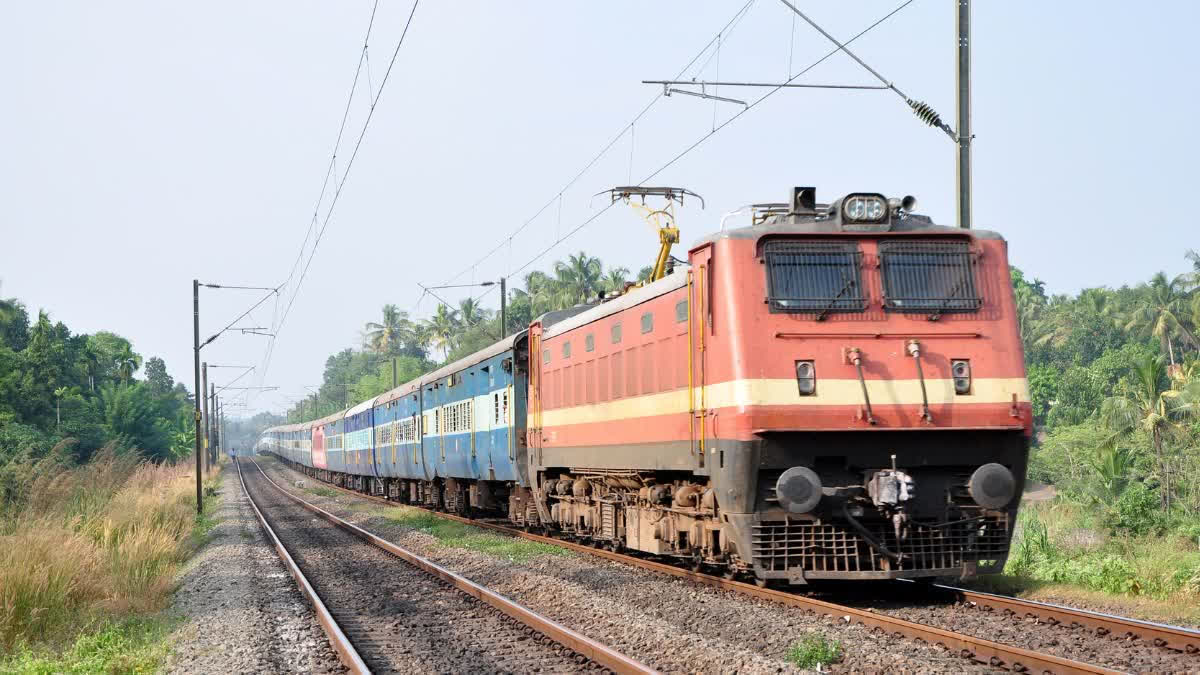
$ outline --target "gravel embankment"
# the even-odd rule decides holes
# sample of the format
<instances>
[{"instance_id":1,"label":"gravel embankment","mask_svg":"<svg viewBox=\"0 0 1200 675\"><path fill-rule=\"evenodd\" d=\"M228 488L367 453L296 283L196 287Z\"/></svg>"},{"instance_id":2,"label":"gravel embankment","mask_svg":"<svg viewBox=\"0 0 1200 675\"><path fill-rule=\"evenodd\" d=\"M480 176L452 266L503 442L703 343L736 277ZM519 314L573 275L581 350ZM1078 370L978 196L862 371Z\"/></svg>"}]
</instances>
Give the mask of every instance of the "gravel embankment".
<instances>
[{"instance_id":1,"label":"gravel embankment","mask_svg":"<svg viewBox=\"0 0 1200 675\"><path fill-rule=\"evenodd\" d=\"M1125 638L1119 635L1100 636L1085 628L1072 628L1066 625L1054 626L1028 618L996 612L987 612L967 604L923 604L919 598L899 601L889 599L872 602L854 601L855 606L872 608L879 612L913 621L1032 650L1127 672L1200 672L1200 655L1182 653L1157 647L1145 640Z\"/></svg>"},{"instance_id":2,"label":"gravel embankment","mask_svg":"<svg viewBox=\"0 0 1200 675\"><path fill-rule=\"evenodd\" d=\"M234 467L224 470L216 525L209 540L186 566L170 610L184 621L172 636L172 654L166 669L169 673L263 673L267 672L338 673L345 672L311 610L264 535L238 481Z\"/></svg>"},{"instance_id":3,"label":"gravel embankment","mask_svg":"<svg viewBox=\"0 0 1200 675\"><path fill-rule=\"evenodd\" d=\"M586 555L540 555L517 561L478 551L444 546L430 535L401 525L379 513L388 507L343 493L330 497L319 496L294 484L303 479L310 488L320 484L272 459L258 459L259 463L282 488L401 546L430 559L663 672L756 673L797 672L784 658L791 646L812 633L841 643L845 658L827 670L846 672L944 672L987 671L938 648L879 634L859 625L848 626L838 617L817 615Z\"/></svg>"},{"instance_id":4,"label":"gravel embankment","mask_svg":"<svg viewBox=\"0 0 1200 675\"><path fill-rule=\"evenodd\" d=\"M446 583L302 509L266 481L253 465L244 466L244 479L259 507L372 672L435 673L482 673L571 672L585 669L586 660L547 640L507 616Z\"/></svg>"}]
</instances>

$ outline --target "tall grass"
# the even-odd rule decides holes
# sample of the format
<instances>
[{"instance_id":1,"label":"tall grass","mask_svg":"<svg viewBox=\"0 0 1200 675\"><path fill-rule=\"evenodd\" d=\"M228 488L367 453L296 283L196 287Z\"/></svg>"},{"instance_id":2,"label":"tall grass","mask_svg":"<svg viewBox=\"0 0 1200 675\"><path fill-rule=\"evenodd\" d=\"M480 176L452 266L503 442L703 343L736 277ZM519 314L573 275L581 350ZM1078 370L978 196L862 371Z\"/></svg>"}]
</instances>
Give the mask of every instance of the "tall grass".
<instances>
[{"instance_id":1,"label":"tall grass","mask_svg":"<svg viewBox=\"0 0 1200 675\"><path fill-rule=\"evenodd\" d=\"M113 623L163 609L168 603L177 567L200 541L196 534L194 478L185 465L156 465L140 461L136 455L120 454L110 447L100 451L88 465L73 467L52 458L18 469L28 479L23 490L9 495L0 519L0 646L6 652L55 651L69 646L91 629L110 630Z\"/></svg>"},{"instance_id":2,"label":"tall grass","mask_svg":"<svg viewBox=\"0 0 1200 675\"><path fill-rule=\"evenodd\" d=\"M1018 527L1005 574L1037 582L1068 585L1107 593L1195 603L1200 597L1200 545L1190 537L1171 534L1156 536L1136 536L1126 532L1105 530L1100 513L1069 502L1024 505L1018 520Z\"/></svg>"}]
</instances>

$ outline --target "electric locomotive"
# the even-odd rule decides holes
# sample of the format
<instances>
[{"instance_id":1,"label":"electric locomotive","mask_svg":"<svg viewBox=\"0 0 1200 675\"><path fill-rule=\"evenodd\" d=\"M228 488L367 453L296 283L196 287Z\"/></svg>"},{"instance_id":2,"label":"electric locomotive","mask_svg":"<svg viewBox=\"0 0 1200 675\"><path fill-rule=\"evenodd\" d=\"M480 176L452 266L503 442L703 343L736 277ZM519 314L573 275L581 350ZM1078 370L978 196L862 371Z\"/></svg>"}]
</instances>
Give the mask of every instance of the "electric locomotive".
<instances>
[{"instance_id":1,"label":"electric locomotive","mask_svg":"<svg viewBox=\"0 0 1200 675\"><path fill-rule=\"evenodd\" d=\"M756 206L752 226L715 233L690 249L687 269L561 321L537 320L530 328L530 466L537 479L531 497L546 505L543 517L566 534L753 576L757 581L803 584L811 580L959 576L999 572L1006 558L1026 467L1032 419L1004 240L996 233L939 226L911 212L916 200L858 193L818 206L813 188L795 188L788 203Z\"/></svg>"},{"instance_id":2,"label":"electric locomotive","mask_svg":"<svg viewBox=\"0 0 1200 675\"><path fill-rule=\"evenodd\" d=\"M935 225L914 211L915 199L859 193L818 205L813 188L794 188L788 202L752 207L752 224L711 234L670 272L670 245L679 240L672 209L643 209L659 226L661 248L651 281L595 303L539 316L526 331L347 412L374 410L354 463L338 462L338 471L314 466L315 441L325 427L323 451L335 467L330 430L340 421L268 429L266 446L324 479L459 513L504 513L510 521L562 536L749 577L761 583L800 585L819 580L945 577L997 573L1004 567L1025 475L1033 421L1004 242L998 234ZM665 197L669 206L691 193L676 188L615 188L613 198Z\"/></svg>"}]
</instances>

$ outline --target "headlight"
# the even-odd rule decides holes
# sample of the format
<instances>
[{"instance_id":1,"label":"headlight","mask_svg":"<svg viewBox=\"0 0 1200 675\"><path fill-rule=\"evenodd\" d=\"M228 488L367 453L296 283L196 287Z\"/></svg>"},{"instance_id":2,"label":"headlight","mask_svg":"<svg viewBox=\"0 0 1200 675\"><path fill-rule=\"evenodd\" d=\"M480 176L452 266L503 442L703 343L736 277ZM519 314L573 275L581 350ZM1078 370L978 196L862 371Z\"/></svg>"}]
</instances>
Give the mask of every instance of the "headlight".
<instances>
[{"instance_id":1,"label":"headlight","mask_svg":"<svg viewBox=\"0 0 1200 675\"><path fill-rule=\"evenodd\" d=\"M800 395L805 396L813 395L815 392L815 369L813 361L805 360L801 361L796 361L796 373L799 391Z\"/></svg>"},{"instance_id":2,"label":"headlight","mask_svg":"<svg viewBox=\"0 0 1200 675\"><path fill-rule=\"evenodd\" d=\"M960 395L964 395L969 393L971 388L971 375L970 364L968 360L953 360L951 364L951 372L956 393Z\"/></svg>"},{"instance_id":3,"label":"headlight","mask_svg":"<svg viewBox=\"0 0 1200 675\"><path fill-rule=\"evenodd\" d=\"M887 207L886 200L880 195L851 195L846 198L843 207L843 215L846 221L873 222L884 220L887 214Z\"/></svg>"}]
</instances>

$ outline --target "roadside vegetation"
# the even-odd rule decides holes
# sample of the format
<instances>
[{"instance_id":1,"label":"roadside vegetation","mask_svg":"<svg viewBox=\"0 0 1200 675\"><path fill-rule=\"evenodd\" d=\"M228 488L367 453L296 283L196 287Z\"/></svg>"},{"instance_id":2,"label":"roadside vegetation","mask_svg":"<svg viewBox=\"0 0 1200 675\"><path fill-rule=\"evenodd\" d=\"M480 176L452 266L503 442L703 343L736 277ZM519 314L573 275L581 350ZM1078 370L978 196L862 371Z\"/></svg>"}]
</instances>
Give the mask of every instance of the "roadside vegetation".
<instances>
[{"instance_id":1,"label":"roadside vegetation","mask_svg":"<svg viewBox=\"0 0 1200 675\"><path fill-rule=\"evenodd\" d=\"M1041 281L1030 281L1017 269L1012 270L1035 417L1036 437L1030 465L1030 480L1053 485L1056 495L1053 501L1025 504L1004 577L983 583L998 590L1061 598L1093 604L1139 605L1142 614L1198 622L1200 614L1195 608L1200 596L1200 337L1200 254L1187 252L1194 271L1172 279L1161 273L1136 286L1085 289L1075 296L1048 295Z\"/></svg>"},{"instance_id":2,"label":"roadside vegetation","mask_svg":"<svg viewBox=\"0 0 1200 675\"><path fill-rule=\"evenodd\" d=\"M183 384L172 381L161 358L142 359L128 340L114 333L76 334L41 310L32 321L25 305L15 298L0 298L0 672L150 672L164 658L169 621L161 611L168 605L178 567L207 535L216 499L206 499L206 514L197 518L191 462L183 461L194 451L193 399Z\"/></svg>"},{"instance_id":3,"label":"roadside vegetation","mask_svg":"<svg viewBox=\"0 0 1200 675\"><path fill-rule=\"evenodd\" d=\"M167 654L162 640L169 631L169 621L160 612L168 606L178 567L203 540L212 526L216 498L206 499L206 515L196 517L193 476L185 464L153 463L111 444L99 450L88 464L76 465L65 442L39 461L10 463L7 470L19 473L27 489L6 496L0 518L0 646L8 657L0 657L0 672L149 672Z\"/></svg>"}]
</instances>

